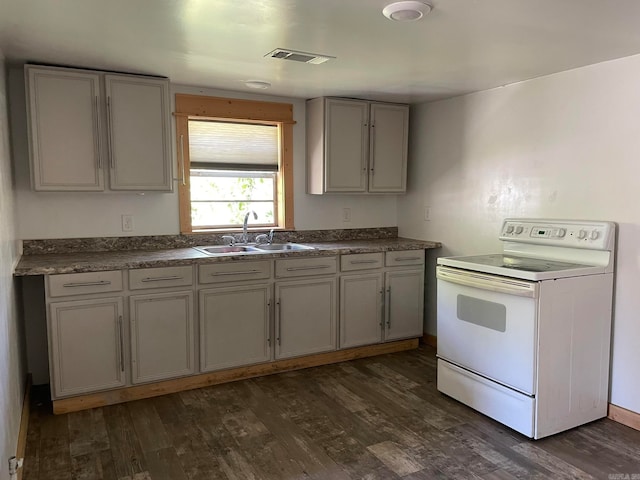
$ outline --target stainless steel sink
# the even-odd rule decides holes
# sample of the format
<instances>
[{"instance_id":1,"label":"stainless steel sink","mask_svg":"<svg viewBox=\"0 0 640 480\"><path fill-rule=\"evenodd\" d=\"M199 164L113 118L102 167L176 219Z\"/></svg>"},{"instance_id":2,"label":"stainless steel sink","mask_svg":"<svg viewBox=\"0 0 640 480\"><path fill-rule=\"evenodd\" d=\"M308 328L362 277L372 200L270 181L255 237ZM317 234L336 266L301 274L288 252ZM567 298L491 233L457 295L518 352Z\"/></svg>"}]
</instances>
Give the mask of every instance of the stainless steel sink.
<instances>
[{"instance_id":1,"label":"stainless steel sink","mask_svg":"<svg viewBox=\"0 0 640 480\"><path fill-rule=\"evenodd\" d=\"M304 245L292 243L287 243L285 244L272 244L250 245L233 245L199 246L193 248L199 251L210 255L251 254L257 254L273 252L298 251L303 250L312 250L315 248Z\"/></svg>"},{"instance_id":2,"label":"stainless steel sink","mask_svg":"<svg viewBox=\"0 0 640 480\"><path fill-rule=\"evenodd\" d=\"M255 247L249 246L228 246L209 246L193 247L198 251L209 254L227 254L250 253L260 253L255 251Z\"/></svg>"},{"instance_id":3,"label":"stainless steel sink","mask_svg":"<svg viewBox=\"0 0 640 480\"><path fill-rule=\"evenodd\" d=\"M315 248L308 246L299 244L291 243L285 244L272 244L256 245L254 248L267 251L291 251L308 250L312 250Z\"/></svg>"}]
</instances>

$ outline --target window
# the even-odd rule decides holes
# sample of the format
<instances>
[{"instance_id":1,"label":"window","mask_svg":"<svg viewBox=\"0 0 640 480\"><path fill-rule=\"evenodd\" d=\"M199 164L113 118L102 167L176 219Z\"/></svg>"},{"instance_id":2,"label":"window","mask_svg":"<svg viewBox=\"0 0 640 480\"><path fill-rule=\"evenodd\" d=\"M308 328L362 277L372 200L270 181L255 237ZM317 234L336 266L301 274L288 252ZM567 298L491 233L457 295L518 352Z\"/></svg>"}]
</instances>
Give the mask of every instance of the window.
<instances>
[{"instance_id":1,"label":"window","mask_svg":"<svg viewBox=\"0 0 640 480\"><path fill-rule=\"evenodd\" d=\"M292 105L285 104L177 94L176 99L176 118L180 175L179 191L181 232L185 233L218 229L240 229L246 212L253 210L259 218L251 223L251 227L278 228L293 228L292 181Z\"/></svg>"}]
</instances>

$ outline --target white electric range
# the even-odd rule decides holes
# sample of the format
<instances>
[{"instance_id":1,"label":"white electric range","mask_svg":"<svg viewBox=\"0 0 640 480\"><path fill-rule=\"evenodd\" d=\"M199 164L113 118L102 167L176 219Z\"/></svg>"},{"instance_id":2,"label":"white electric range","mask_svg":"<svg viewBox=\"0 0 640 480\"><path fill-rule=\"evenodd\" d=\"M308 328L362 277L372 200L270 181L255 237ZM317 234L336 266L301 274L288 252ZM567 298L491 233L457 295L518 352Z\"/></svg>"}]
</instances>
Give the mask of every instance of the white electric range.
<instances>
[{"instance_id":1,"label":"white electric range","mask_svg":"<svg viewBox=\"0 0 640 480\"><path fill-rule=\"evenodd\" d=\"M439 258L437 262L438 390L532 438L538 439L607 416L609 364L615 247L615 224L608 222L576 221L545 219L505 219L499 239L503 242L503 252L498 254Z\"/></svg>"}]
</instances>

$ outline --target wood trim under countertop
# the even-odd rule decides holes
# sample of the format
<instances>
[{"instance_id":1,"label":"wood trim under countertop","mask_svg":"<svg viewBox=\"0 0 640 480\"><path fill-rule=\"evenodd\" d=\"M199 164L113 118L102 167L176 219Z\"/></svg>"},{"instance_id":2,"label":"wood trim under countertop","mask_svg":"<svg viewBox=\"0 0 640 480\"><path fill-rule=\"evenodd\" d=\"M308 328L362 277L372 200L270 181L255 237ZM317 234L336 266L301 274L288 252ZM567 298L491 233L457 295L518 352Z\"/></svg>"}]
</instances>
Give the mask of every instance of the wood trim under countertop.
<instances>
[{"instance_id":1,"label":"wood trim under countertop","mask_svg":"<svg viewBox=\"0 0 640 480\"><path fill-rule=\"evenodd\" d=\"M390 353L414 349L418 347L418 338L329 352L302 357L225 370L144 385L140 385L53 401L53 414L62 414L135 400L153 397L240 380L261 376L323 365Z\"/></svg>"},{"instance_id":2,"label":"wood trim under countertop","mask_svg":"<svg viewBox=\"0 0 640 480\"><path fill-rule=\"evenodd\" d=\"M640 414L626 409L610 403L608 409L608 418L612 420L627 426L636 430L640 430Z\"/></svg>"}]
</instances>

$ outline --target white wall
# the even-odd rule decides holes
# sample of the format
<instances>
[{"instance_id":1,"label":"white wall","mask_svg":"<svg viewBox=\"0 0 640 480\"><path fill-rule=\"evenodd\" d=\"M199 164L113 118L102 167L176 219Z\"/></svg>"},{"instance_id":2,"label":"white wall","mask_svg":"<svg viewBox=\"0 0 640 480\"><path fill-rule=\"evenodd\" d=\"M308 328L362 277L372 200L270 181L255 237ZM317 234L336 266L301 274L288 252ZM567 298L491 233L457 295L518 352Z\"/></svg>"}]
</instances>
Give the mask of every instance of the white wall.
<instances>
[{"instance_id":1,"label":"white wall","mask_svg":"<svg viewBox=\"0 0 640 480\"><path fill-rule=\"evenodd\" d=\"M14 226L14 200L10 159L10 151L4 57L0 50L0 479L8 478L8 458L16 454L16 450L24 388L24 361L22 328L18 317L17 298L13 271L19 255Z\"/></svg>"},{"instance_id":2,"label":"white wall","mask_svg":"<svg viewBox=\"0 0 640 480\"><path fill-rule=\"evenodd\" d=\"M610 220L619 224L612 364L611 402L640 413L640 383L637 376L640 354L640 173L640 56L634 56L536 79L492 90L418 106L411 111L409 194L397 202L400 235L442 241L444 248L431 254L429 268L433 273L435 256L488 253L501 249L497 238L502 218L509 216L520 216ZM435 281L430 281L427 294L426 331L435 335ZM431 221L424 221L424 206L431 206Z\"/></svg>"},{"instance_id":3,"label":"white wall","mask_svg":"<svg viewBox=\"0 0 640 480\"><path fill-rule=\"evenodd\" d=\"M11 67L9 74L11 97L12 126L14 133L17 186L17 225L19 238L23 239L175 234L179 233L178 202L177 193L167 194L147 194L143 196L133 193L93 193L33 192L30 188L23 71L21 66ZM291 103L294 105L294 119L297 123L294 127L294 222L297 230L316 229L378 227L396 225L396 196L314 196L305 194L305 100L194 87L172 85L172 102L175 93L187 93ZM133 214L135 218L135 232L124 234L121 229L121 214ZM352 222L342 223L342 207L351 207ZM174 162L176 148L174 143Z\"/></svg>"}]
</instances>

